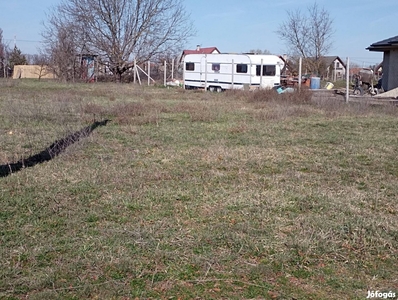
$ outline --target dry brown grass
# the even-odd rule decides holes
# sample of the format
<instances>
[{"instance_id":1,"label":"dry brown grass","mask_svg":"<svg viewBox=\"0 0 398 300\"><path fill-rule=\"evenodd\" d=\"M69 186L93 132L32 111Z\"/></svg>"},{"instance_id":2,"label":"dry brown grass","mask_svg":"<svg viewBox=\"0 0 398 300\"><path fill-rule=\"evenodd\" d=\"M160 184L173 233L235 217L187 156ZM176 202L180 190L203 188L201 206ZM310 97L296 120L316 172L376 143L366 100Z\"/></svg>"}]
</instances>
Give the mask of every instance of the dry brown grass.
<instances>
[{"instance_id":1,"label":"dry brown grass","mask_svg":"<svg viewBox=\"0 0 398 300\"><path fill-rule=\"evenodd\" d=\"M311 99L305 93L277 95L271 91L229 91L221 94L173 89L136 87L129 85L69 85L20 81L17 85L6 85L7 92L0 95L0 160L2 164L41 150L73 130L83 128L95 118L112 118L108 125L99 129L55 159L0 179L0 197L3 206L0 212L1 245L0 298L11 299L156 299L169 298L194 299L363 299L369 290L395 291L398 275L395 265L397 260L398 168L396 157L397 108Z\"/></svg>"}]
</instances>

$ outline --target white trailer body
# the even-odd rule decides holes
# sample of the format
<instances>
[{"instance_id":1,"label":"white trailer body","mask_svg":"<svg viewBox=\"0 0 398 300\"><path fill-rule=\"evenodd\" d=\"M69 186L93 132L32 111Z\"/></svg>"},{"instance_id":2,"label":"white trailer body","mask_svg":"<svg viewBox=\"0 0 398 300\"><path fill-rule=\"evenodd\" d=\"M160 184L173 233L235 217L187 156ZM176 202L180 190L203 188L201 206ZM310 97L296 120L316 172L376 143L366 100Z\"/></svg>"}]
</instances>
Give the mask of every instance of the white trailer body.
<instances>
[{"instance_id":1,"label":"white trailer body","mask_svg":"<svg viewBox=\"0 0 398 300\"><path fill-rule=\"evenodd\" d=\"M183 67L184 69L184 85L185 89L201 88L213 91L220 91L228 89L245 89L272 88L280 85L280 79L281 71L284 67L284 61L279 57L275 55L234 54L189 54L184 57Z\"/></svg>"}]
</instances>

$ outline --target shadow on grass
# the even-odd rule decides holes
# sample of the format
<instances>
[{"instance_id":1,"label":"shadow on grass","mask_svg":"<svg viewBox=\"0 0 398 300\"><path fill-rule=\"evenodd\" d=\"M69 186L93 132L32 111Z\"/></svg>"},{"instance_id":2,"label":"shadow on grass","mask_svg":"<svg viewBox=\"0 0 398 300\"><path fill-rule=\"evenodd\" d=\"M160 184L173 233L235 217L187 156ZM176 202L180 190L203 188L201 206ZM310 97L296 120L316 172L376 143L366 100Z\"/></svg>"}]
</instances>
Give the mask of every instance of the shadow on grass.
<instances>
[{"instance_id":1,"label":"shadow on grass","mask_svg":"<svg viewBox=\"0 0 398 300\"><path fill-rule=\"evenodd\" d=\"M75 143L81 139L90 135L97 127L101 126L105 126L110 120L107 120L100 121L96 121L90 125L59 140L57 140L52 144L41 152L24 159L22 159L14 163L10 163L2 165L0 165L0 177L4 177L8 176L13 173L17 172L24 168L32 167L36 165L44 162L49 161L66 150L66 148Z\"/></svg>"}]
</instances>

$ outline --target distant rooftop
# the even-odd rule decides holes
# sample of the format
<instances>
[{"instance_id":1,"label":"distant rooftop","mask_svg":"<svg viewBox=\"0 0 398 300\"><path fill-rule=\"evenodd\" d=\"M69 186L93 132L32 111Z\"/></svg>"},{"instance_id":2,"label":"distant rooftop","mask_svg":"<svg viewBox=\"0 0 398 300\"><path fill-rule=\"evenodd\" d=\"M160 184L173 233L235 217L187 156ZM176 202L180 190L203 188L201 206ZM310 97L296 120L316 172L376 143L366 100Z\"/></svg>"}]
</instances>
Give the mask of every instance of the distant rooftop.
<instances>
[{"instance_id":1,"label":"distant rooftop","mask_svg":"<svg viewBox=\"0 0 398 300\"><path fill-rule=\"evenodd\" d=\"M216 48L218 47L208 47L202 48L199 46L194 50L185 50L183 51L183 55L192 54L205 54L220 53L220 51Z\"/></svg>"}]
</instances>

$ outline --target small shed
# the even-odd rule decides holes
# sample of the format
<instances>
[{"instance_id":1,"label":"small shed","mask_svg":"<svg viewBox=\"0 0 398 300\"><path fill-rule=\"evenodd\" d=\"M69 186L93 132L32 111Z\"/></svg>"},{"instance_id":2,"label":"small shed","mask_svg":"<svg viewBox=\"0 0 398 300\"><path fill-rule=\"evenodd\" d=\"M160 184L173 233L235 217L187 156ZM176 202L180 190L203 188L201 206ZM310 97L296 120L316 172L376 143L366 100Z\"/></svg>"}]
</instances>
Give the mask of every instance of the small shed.
<instances>
[{"instance_id":1,"label":"small shed","mask_svg":"<svg viewBox=\"0 0 398 300\"><path fill-rule=\"evenodd\" d=\"M13 79L29 78L34 79L52 79L56 78L56 76L53 72L48 66L44 65L15 65L14 68L13 75Z\"/></svg>"},{"instance_id":2,"label":"small shed","mask_svg":"<svg viewBox=\"0 0 398 300\"><path fill-rule=\"evenodd\" d=\"M82 79L88 82L93 82L97 81L98 66L97 59L98 55L88 54L79 54L78 57L80 61L80 69L81 67L80 73L81 79Z\"/></svg>"},{"instance_id":3,"label":"small shed","mask_svg":"<svg viewBox=\"0 0 398 300\"><path fill-rule=\"evenodd\" d=\"M388 91L394 89L398 87L398 35L372 44L366 49L370 51L383 52L383 60L382 65L383 67L382 84L384 91Z\"/></svg>"}]
</instances>

